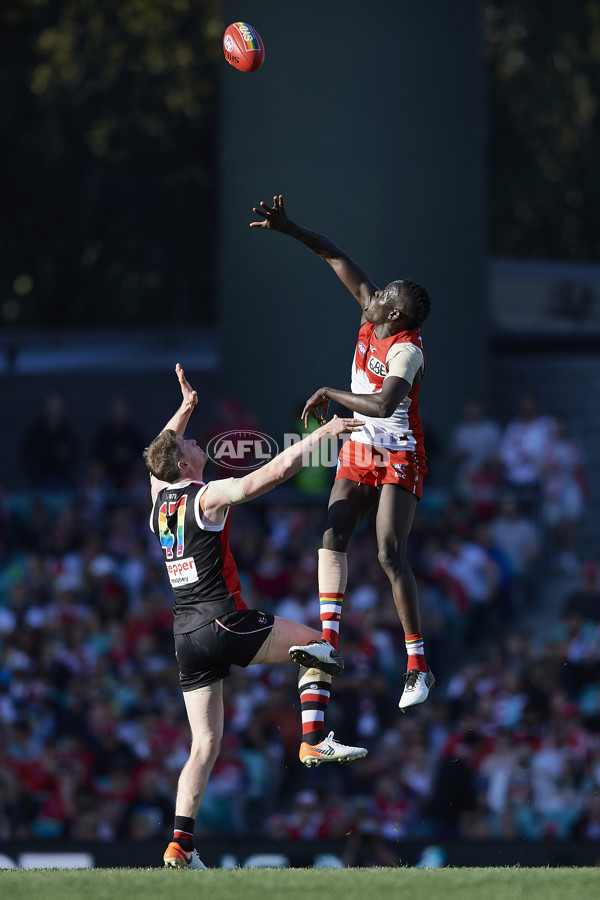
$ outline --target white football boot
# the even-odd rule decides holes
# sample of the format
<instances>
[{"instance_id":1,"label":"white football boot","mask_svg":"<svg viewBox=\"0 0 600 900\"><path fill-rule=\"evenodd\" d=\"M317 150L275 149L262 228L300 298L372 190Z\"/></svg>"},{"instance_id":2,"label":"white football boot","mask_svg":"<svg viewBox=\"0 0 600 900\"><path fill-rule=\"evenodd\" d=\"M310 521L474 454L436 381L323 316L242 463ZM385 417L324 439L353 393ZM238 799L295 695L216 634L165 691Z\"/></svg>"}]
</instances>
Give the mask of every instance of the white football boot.
<instances>
[{"instance_id":1,"label":"white football boot","mask_svg":"<svg viewBox=\"0 0 600 900\"><path fill-rule=\"evenodd\" d=\"M319 743L313 746L305 742L301 743L299 754L300 761L304 763L307 767L318 766L322 763L327 762L331 762L348 763L357 759L364 757L368 752L366 748L345 745L334 739L332 730L328 736Z\"/></svg>"},{"instance_id":2,"label":"white football boot","mask_svg":"<svg viewBox=\"0 0 600 900\"><path fill-rule=\"evenodd\" d=\"M343 673L344 669L344 664L341 651L337 650L328 642L322 639L320 640L311 641L306 645L298 645L290 647L289 654L293 661L303 666L310 668L316 668L331 675L339 675Z\"/></svg>"},{"instance_id":3,"label":"white football boot","mask_svg":"<svg viewBox=\"0 0 600 900\"><path fill-rule=\"evenodd\" d=\"M189 852L184 851L177 842L170 842L163 857L164 863L164 867L168 868L191 869L208 869L201 860L196 849Z\"/></svg>"},{"instance_id":4,"label":"white football boot","mask_svg":"<svg viewBox=\"0 0 600 900\"><path fill-rule=\"evenodd\" d=\"M405 684L404 689L399 703L399 707L403 712L408 708L422 704L428 699L429 693L436 683L432 671L422 672L416 669L411 669L404 674Z\"/></svg>"}]
</instances>

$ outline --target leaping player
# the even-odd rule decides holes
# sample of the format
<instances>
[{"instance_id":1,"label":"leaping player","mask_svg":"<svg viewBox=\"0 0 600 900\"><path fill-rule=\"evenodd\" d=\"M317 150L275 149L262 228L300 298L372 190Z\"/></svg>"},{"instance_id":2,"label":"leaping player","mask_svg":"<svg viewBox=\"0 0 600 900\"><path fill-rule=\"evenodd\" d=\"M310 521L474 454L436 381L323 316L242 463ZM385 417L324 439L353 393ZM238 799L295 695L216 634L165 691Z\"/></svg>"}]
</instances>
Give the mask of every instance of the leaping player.
<instances>
[{"instance_id":1,"label":"leaping player","mask_svg":"<svg viewBox=\"0 0 600 900\"><path fill-rule=\"evenodd\" d=\"M272 207L262 202L252 211L261 218L250 226L276 231L297 239L327 263L360 304L362 314L352 369L351 391L322 387L307 400L302 415L306 424L311 413L324 424L330 400L343 405L366 421L363 430L353 433L340 451L338 469L328 504L328 515L319 556L318 575L322 640L289 648L294 661L334 674L342 673L344 664L339 647L339 624L347 579L347 546L356 528L376 506L378 559L391 584L394 601L405 636L407 667L399 706L402 711L425 702L436 681L425 660L416 581L407 559L406 546L427 468L422 427L418 407L418 394L425 367L420 328L430 312L430 299L424 287L407 279L392 282L380 291L361 268L329 238L298 225L287 216L282 195L276 195Z\"/></svg>"},{"instance_id":2,"label":"leaping player","mask_svg":"<svg viewBox=\"0 0 600 900\"><path fill-rule=\"evenodd\" d=\"M305 451L315 448L325 439L362 427L361 420L336 418L243 477L202 481L208 454L191 439L184 439L185 430L198 399L179 363L175 369L182 392L181 405L143 454L151 477L152 510L150 524L160 544L174 596L174 639L181 686L192 734L192 747L178 781L173 838L164 854L165 868L206 869L194 845L195 821L209 777L220 750L224 722L223 683L232 666L289 662L289 646L296 641L318 640L318 632L298 622L247 608L242 598L241 584L229 546L229 507L255 499L293 476L302 467ZM302 736L299 758L307 766L352 761L366 756L366 748L344 745L325 732L324 722L333 678L315 667L300 667L299 684Z\"/></svg>"}]
</instances>

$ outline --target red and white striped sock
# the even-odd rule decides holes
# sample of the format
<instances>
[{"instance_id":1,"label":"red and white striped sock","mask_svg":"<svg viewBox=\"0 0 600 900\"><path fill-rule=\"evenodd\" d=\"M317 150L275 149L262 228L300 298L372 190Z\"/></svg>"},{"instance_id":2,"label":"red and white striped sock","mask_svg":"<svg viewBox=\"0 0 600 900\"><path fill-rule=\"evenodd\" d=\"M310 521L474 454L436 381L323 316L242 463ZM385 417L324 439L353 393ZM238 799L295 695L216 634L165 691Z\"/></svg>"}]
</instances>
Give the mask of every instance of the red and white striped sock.
<instances>
[{"instance_id":1,"label":"red and white striped sock","mask_svg":"<svg viewBox=\"0 0 600 900\"><path fill-rule=\"evenodd\" d=\"M324 739L325 733L324 720L330 697L330 688L332 676L315 668L308 668L301 667L298 685L300 696L302 727L302 741L314 745Z\"/></svg>"},{"instance_id":2,"label":"red and white striped sock","mask_svg":"<svg viewBox=\"0 0 600 900\"><path fill-rule=\"evenodd\" d=\"M425 660L423 637L421 633L416 634L409 634L405 635L405 644L408 657L407 662L407 671L413 669L417 669L422 672L428 672L428 667Z\"/></svg>"}]
</instances>

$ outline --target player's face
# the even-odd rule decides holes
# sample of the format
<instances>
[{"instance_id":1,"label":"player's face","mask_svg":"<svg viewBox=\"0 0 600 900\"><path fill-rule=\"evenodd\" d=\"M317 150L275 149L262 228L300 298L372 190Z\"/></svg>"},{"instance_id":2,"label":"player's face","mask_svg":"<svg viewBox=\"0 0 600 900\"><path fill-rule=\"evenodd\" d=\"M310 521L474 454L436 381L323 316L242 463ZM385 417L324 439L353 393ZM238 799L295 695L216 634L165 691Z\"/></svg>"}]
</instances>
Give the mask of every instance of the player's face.
<instances>
[{"instance_id":1,"label":"player's face","mask_svg":"<svg viewBox=\"0 0 600 900\"><path fill-rule=\"evenodd\" d=\"M397 289L393 286L389 285L382 290L375 291L364 311L365 317L368 322L377 325L389 321L390 313L398 307L398 294Z\"/></svg>"},{"instance_id":2,"label":"player's face","mask_svg":"<svg viewBox=\"0 0 600 900\"><path fill-rule=\"evenodd\" d=\"M182 459L186 462L193 473L201 473L208 457L207 453L200 447L194 439L186 439L180 438L179 442L182 449Z\"/></svg>"}]
</instances>

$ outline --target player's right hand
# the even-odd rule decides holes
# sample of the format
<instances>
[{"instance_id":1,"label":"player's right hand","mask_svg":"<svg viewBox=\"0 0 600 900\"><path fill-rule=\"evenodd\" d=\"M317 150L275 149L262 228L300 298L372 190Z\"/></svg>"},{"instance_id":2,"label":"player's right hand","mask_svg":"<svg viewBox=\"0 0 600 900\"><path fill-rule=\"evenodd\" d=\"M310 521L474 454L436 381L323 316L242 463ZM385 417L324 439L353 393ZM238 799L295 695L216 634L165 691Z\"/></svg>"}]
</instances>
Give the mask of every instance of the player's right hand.
<instances>
[{"instance_id":1,"label":"player's right hand","mask_svg":"<svg viewBox=\"0 0 600 900\"><path fill-rule=\"evenodd\" d=\"M308 429L310 415L312 414L320 425L325 424L327 417L330 402L326 392L327 388L320 388L307 400L302 411L301 415L305 428Z\"/></svg>"},{"instance_id":2,"label":"player's right hand","mask_svg":"<svg viewBox=\"0 0 600 900\"><path fill-rule=\"evenodd\" d=\"M250 223L250 227L259 227L284 232L290 231L290 222L285 211L283 195L277 195L273 197L273 206L269 207L264 201L261 201L258 207L253 207L253 212L258 216L262 217L263 221L254 221Z\"/></svg>"},{"instance_id":3,"label":"player's right hand","mask_svg":"<svg viewBox=\"0 0 600 900\"><path fill-rule=\"evenodd\" d=\"M364 427L365 422L361 420L353 418L339 418L336 414L330 421L325 424L319 429L322 434L328 434L335 435L357 431Z\"/></svg>"},{"instance_id":4,"label":"player's right hand","mask_svg":"<svg viewBox=\"0 0 600 900\"><path fill-rule=\"evenodd\" d=\"M192 408L196 406L198 402L197 392L194 390L186 379L184 370L180 363L176 363L175 370L182 392L182 401L190 407Z\"/></svg>"}]
</instances>

